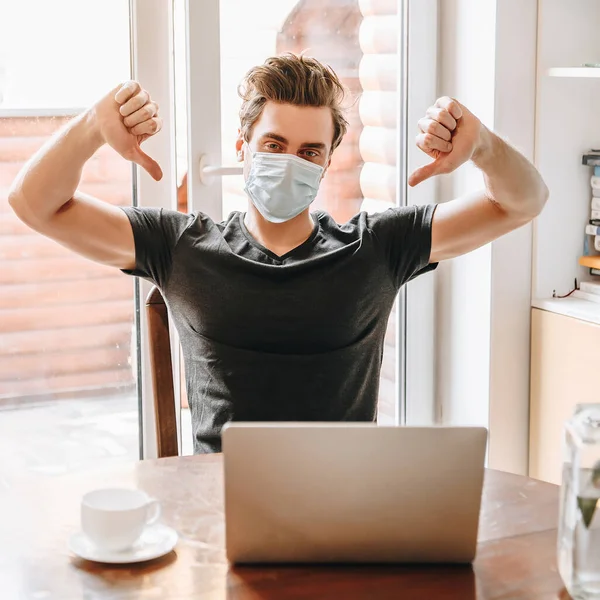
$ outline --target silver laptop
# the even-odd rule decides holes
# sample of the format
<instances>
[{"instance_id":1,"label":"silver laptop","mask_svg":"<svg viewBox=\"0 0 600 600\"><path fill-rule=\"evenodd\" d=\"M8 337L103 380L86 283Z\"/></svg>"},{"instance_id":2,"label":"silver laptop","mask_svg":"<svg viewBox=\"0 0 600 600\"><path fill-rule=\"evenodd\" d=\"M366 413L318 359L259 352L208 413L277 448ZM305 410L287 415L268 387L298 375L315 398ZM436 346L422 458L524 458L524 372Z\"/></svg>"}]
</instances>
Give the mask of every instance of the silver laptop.
<instances>
[{"instance_id":1,"label":"silver laptop","mask_svg":"<svg viewBox=\"0 0 600 600\"><path fill-rule=\"evenodd\" d=\"M373 424L257 423L231 423L223 429L223 445L225 472L226 557L233 563L317 563L332 562L389 563L422 562L470 563L475 557L487 438L487 429L477 427L381 427Z\"/></svg>"}]
</instances>

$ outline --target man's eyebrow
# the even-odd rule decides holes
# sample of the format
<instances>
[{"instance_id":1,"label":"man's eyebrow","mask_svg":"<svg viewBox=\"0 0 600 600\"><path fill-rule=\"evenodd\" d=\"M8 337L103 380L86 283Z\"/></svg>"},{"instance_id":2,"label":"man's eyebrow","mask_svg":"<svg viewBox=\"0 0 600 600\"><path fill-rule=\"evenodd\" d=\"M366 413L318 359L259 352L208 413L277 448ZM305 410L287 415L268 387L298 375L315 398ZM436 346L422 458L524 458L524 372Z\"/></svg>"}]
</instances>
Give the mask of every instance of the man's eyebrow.
<instances>
[{"instance_id":1,"label":"man's eyebrow","mask_svg":"<svg viewBox=\"0 0 600 600\"><path fill-rule=\"evenodd\" d=\"M279 134L272 132L268 132L263 134L260 138L261 140L268 139L272 139L281 143L287 146L289 142L286 138ZM308 142L301 144L301 148L307 148L323 150L327 150L327 144L320 142Z\"/></svg>"},{"instance_id":2,"label":"man's eyebrow","mask_svg":"<svg viewBox=\"0 0 600 600\"><path fill-rule=\"evenodd\" d=\"M304 143L300 146L303 148L308 148L325 150L327 148L326 144L319 142L315 142L313 143Z\"/></svg>"},{"instance_id":3,"label":"man's eyebrow","mask_svg":"<svg viewBox=\"0 0 600 600\"><path fill-rule=\"evenodd\" d=\"M289 144L288 140L284 137L278 134L272 132L268 132L262 135L261 134L261 139L265 139L267 138L275 140L285 145Z\"/></svg>"}]
</instances>

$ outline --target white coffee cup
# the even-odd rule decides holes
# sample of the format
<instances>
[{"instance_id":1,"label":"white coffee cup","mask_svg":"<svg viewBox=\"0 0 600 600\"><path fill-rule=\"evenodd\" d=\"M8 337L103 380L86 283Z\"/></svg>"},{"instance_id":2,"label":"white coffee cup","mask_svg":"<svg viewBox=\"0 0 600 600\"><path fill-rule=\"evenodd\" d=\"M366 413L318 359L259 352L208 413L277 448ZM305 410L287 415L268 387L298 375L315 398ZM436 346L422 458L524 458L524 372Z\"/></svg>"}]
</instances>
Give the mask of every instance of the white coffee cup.
<instances>
[{"instance_id":1,"label":"white coffee cup","mask_svg":"<svg viewBox=\"0 0 600 600\"><path fill-rule=\"evenodd\" d=\"M141 536L146 526L157 521L160 516L160 506L157 500L151 498L141 490L113 488L115 489L101 489L90 492L84 495L81 506L81 524L83 533L99 548L109 551L121 551L130 548Z\"/></svg>"}]
</instances>

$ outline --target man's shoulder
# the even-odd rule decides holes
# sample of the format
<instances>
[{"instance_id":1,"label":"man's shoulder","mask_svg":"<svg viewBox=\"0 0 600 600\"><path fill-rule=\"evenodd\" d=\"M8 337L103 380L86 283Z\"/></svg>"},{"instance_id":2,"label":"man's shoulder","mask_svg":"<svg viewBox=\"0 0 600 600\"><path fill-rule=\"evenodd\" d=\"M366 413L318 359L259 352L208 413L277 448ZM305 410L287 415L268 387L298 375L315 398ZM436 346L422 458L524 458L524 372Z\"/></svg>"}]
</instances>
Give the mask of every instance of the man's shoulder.
<instances>
[{"instance_id":1,"label":"man's shoulder","mask_svg":"<svg viewBox=\"0 0 600 600\"><path fill-rule=\"evenodd\" d=\"M169 209L160 209L163 221L172 223L178 228L197 233L205 233L218 231L222 231L233 218L236 213L232 213L228 218L221 221L215 220L206 213L199 211L195 211L187 213Z\"/></svg>"},{"instance_id":2,"label":"man's shoulder","mask_svg":"<svg viewBox=\"0 0 600 600\"><path fill-rule=\"evenodd\" d=\"M133 224L148 230L160 231L170 240L172 245L184 244L186 239L193 244L197 244L201 241L221 235L225 222L216 222L206 213L199 211L187 213L171 209L154 207L123 207Z\"/></svg>"},{"instance_id":3,"label":"man's shoulder","mask_svg":"<svg viewBox=\"0 0 600 600\"><path fill-rule=\"evenodd\" d=\"M353 235L359 236L365 231L367 224L367 213L363 211L358 212L346 221L338 220L326 211L319 210L313 212L313 217L317 219L322 233L329 234L336 236L340 234Z\"/></svg>"},{"instance_id":4,"label":"man's shoulder","mask_svg":"<svg viewBox=\"0 0 600 600\"><path fill-rule=\"evenodd\" d=\"M322 211L317 211L313 214L318 217L322 232L326 235L336 237L341 236L346 239L349 237L363 240L367 237L385 238L391 235L395 236L401 232L407 232L413 230L419 231L429 229L435 205L412 205L403 207L391 206L377 207L377 210L362 210L343 223L337 222L329 213Z\"/></svg>"}]
</instances>

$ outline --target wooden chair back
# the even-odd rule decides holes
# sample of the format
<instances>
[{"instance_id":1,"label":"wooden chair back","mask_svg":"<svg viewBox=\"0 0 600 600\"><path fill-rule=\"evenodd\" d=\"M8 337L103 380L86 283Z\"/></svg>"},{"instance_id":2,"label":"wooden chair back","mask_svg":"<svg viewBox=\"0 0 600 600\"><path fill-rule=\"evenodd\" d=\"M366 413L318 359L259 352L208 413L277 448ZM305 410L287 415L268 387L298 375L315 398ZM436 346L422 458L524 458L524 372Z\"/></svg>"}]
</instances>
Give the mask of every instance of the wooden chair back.
<instances>
[{"instance_id":1,"label":"wooden chair back","mask_svg":"<svg viewBox=\"0 0 600 600\"><path fill-rule=\"evenodd\" d=\"M168 311L160 290L154 286L148 295L145 302L153 394L153 400L156 428L158 458L174 456L179 455L178 444L177 425L173 378L173 368L170 343Z\"/></svg>"}]
</instances>

